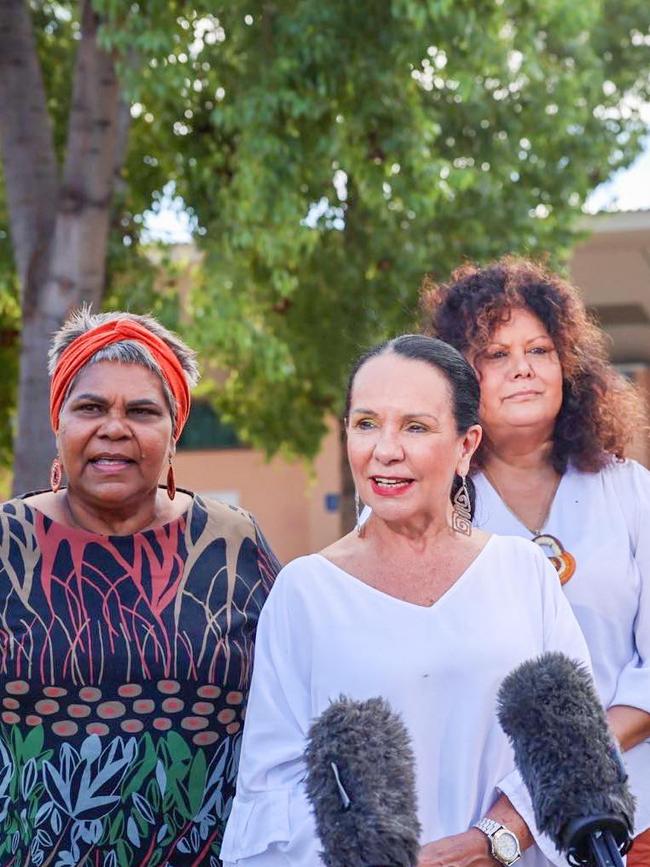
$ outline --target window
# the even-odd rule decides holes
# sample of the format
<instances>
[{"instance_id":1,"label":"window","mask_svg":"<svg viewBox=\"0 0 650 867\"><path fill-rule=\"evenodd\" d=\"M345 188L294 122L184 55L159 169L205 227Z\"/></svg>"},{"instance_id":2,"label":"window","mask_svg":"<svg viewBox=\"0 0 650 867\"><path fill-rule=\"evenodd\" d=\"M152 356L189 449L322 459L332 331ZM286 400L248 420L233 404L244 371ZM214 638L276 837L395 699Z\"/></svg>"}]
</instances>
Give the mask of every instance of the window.
<instances>
[{"instance_id":1,"label":"window","mask_svg":"<svg viewBox=\"0 0 650 867\"><path fill-rule=\"evenodd\" d=\"M206 401L197 401L193 403L188 421L182 433L178 443L179 450L197 450L241 448L245 447L238 437L234 428L221 420L212 406Z\"/></svg>"}]
</instances>

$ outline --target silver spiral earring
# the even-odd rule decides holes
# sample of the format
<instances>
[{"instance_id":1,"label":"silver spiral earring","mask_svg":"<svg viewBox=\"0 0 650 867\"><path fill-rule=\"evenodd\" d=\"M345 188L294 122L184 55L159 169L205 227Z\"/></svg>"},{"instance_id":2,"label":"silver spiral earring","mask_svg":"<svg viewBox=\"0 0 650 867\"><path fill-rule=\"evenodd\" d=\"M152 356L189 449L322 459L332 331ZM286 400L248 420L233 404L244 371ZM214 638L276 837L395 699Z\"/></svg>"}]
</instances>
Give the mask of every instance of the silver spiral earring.
<instances>
[{"instance_id":1,"label":"silver spiral earring","mask_svg":"<svg viewBox=\"0 0 650 867\"><path fill-rule=\"evenodd\" d=\"M356 530L357 536L362 537L364 533L364 522L361 521L361 501L358 492L355 488L354 504L355 503L356 526Z\"/></svg>"},{"instance_id":2,"label":"silver spiral earring","mask_svg":"<svg viewBox=\"0 0 650 867\"><path fill-rule=\"evenodd\" d=\"M455 532L468 536L472 534L471 509L471 502L465 476L461 476L461 484L453 499L452 528Z\"/></svg>"}]
</instances>

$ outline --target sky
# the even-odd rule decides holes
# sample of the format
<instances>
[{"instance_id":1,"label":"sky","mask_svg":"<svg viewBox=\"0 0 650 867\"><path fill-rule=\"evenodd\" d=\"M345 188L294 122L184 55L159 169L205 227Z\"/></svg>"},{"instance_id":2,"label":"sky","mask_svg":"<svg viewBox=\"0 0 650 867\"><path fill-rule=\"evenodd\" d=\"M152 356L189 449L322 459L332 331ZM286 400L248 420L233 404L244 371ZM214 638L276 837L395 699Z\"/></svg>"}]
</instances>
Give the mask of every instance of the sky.
<instances>
[{"instance_id":1,"label":"sky","mask_svg":"<svg viewBox=\"0 0 650 867\"><path fill-rule=\"evenodd\" d=\"M588 199L585 209L590 214L605 210L615 210L626 211L644 209L650 209L650 137L645 150L629 168L618 172L606 183L599 186ZM192 237L192 219L186 210L182 198L174 196L173 185L167 185L157 211L150 210L145 213L146 240L170 243L189 243Z\"/></svg>"},{"instance_id":2,"label":"sky","mask_svg":"<svg viewBox=\"0 0 650 867\"><path fill-rule=\"evenodd\" d=\"M650 209L650 139L644 151L628 169L617 172L611 180L597 188L589 198L586 204L586 211L593 213L604 210L615 210L626 211L644 209Z\"/></svg>"}]
</instances>

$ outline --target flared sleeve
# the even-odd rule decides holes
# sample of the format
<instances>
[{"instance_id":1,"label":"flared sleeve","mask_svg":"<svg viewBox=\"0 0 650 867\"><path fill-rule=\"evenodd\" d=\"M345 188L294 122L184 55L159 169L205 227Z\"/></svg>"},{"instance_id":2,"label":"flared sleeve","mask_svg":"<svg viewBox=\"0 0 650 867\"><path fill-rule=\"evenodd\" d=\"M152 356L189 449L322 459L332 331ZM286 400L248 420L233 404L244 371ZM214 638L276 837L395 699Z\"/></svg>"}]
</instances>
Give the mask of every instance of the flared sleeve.
<instances>
[{"instance_id":1,"label":"flared sleeve","mask_svg":"<svg viewBox=\"0 0 650 867\"><path fill-rule=\"evenodd\" d=\"M261 613L257 633L254 669L246 717L236 794L222 844L221 857L224 867L280 867L297 864L319 863L318 853L313 849L316 838L312 813L305 794L303 782L305 772L303 756L311 714L310 691L309 687L311 664L309 619L301 603L300 594L293 592L294 579L299 579L300 561L296 561L280 573Z\"/></svg>"},{"instance_id":2,"label":"flared sleeve","mask_svg":"<svg viewBox=\"0 0 650 867\"><path fill-rule=\"evenodd\" d=\"M585 639L569 604L563 593L555 570L540 550L538 560L540 588L542 601L544 636L544 652L555 651L560 652L591 669L591 663ZM533 806L528 791L519 773L516 769L499 782L498 787L509 799L513 806L522 817L533 835L535 842L546 858L557 867L566 867L566 856L560 853L550 839L538 830L535 823Z\"/></svg>"}]
</instances>

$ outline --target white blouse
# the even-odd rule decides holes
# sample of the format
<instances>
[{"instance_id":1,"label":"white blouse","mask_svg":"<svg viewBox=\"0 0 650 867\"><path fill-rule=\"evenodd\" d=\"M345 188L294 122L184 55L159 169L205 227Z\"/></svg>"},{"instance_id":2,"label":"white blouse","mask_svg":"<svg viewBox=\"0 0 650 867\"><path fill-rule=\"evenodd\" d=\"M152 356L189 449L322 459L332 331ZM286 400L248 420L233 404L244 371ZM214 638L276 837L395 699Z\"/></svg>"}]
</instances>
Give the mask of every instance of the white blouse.
<instances>
[{"instance_id":1,"label":"white blouse","mask_svg":"<svg viewBox=\"0 0 650 867\"><path fill-rule=\"evenodd\" d=\"M613 463L598 473L585 473L570 467L562 477L543 532L556 536L576 561L576 572L563 589L587 640L597 687L604 706L627 705L650 712L650 472L633 461ZM475 525L494 533L532 538L530 531L509 511L483 473L473 476L477 492ZM638 834L650 826L650 741L646 741L624 754L632 789L637 799L635 830Z\"/></svg>"},{"instance_id":2,"label":"white blouse","mask_svg":"<svg viewBox=\"0 0 650 867\"><path fill-rule=\"evenodd\" d=\"M552 568L540 550L525 540L492 536L476 559L448 591L431 607L418 606L387 595L345 572L320 555L298 558L281 571L260 617L252 683L243 742L236 796L220 854L226 867L317 867L319 843L303 784L305 738L311 721L342 694L358 700L382 695L401 716L411 736L416 762L417 792L423 844L468 830L490 807L503 789L531 826L531 810L513 763L512 751L495 715L495 698L503 678L522 661L548 650L561 650L576 659L587 660L586 644ZM539 841L550 861L533 845L519 863L526 867L565 863L546 838Z\"/></svg>"}]
</instances>

